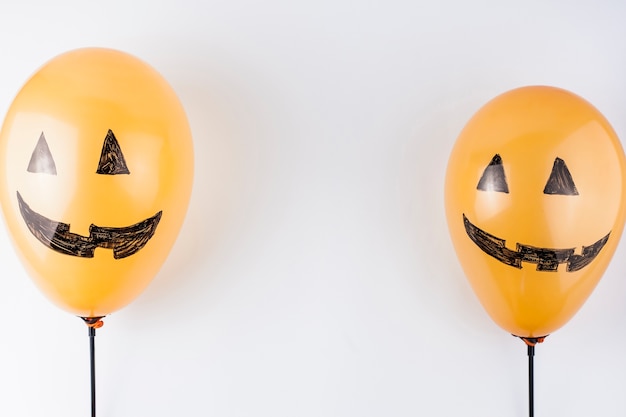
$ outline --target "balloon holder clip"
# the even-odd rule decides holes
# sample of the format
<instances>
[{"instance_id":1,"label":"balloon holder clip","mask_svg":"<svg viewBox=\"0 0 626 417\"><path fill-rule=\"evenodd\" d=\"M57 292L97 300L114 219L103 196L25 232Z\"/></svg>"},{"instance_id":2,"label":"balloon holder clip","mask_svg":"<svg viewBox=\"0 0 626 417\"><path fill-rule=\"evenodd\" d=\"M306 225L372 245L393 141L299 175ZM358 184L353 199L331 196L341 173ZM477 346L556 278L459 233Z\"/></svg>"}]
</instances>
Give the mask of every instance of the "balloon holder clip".
<instances>
[{"instance_id":1,"label":"balloon holder clip","mask_svg":"<svg viewBox=\"0 0 626 417\"><path fill-rule=\"evenodd\" d=\"M519 338L526 343L529 347L533 347L538 343L543 343L545 339L548 335L540 337L524 337L513 335L514 336Z\"/></svg>"},{"instance_id":2,"label":"balloon holder clip","mask_svg":"<svg viewBox=\"0 0 626 417\"><path fill-rule=\"evenodd\" d=\"M95 328L93 329L101 328L104 324L103 320L101 319L105 316L102 316L98 317L80 317L85 323L89 328Z\"/></svg>"}]
</instances>

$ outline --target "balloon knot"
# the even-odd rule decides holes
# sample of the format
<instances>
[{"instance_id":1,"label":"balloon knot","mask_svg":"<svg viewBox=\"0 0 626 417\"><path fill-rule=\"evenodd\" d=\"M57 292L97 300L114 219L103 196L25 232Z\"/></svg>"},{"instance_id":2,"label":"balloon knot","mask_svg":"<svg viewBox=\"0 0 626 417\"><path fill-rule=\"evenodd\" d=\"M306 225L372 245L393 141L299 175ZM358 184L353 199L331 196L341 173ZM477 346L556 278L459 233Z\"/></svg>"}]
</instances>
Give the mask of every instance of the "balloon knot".
<instances>
[{"instance_id":1,"label":"balloon knot","mask_svg":"<svg viewBox=\"0 0 626 417\"><path fill-rule=\"evenodd\" d=\"M104 316L100 317L81 317L88 327L96 329L102 327L105 323L101 320Z\"/></svg>"},{"instance_id":2,"label":"balloon knot","mask_svg":"<svg viewBox=\"0 0 626 417\"><path fill-rule=\"evenodd\" d=\"M517 336L513 336L518 337L525 342L528 346L532 346L533 347L538 343L542 343L548 335L540 337L525 337Z\"/></svg>"}]
</instances>

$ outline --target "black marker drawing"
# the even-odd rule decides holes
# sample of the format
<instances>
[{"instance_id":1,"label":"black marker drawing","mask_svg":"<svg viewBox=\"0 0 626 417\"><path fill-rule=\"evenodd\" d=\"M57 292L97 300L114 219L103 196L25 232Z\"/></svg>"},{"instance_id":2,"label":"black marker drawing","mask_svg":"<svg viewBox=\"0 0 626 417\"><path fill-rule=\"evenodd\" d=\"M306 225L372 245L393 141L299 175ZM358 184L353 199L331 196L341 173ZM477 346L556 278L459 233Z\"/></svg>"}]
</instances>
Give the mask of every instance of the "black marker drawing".
<instances>
[{"instance_id":1,"label":"black marker drawing","mask_svg":"<svg viewBox=\"0 0 626 417\"><path fill-rule=\"evenodd\" d=\"M42 173L54 175L57 175L56 166L43 132L42 132L36 145L32 153L27 170L28 172L35 173Z\"/></svg>"},{"instance_id":2,"label":"black marker drawing","mask_svg":"<svg viewBox=\"0 0 626 417\"><path fill-rule=\"evenodd\" d=\"M481 177L477 186L477 189L483 191L492 191L509 193L508 186L502 164L502 160L499 154L495 154L488 166L485 169Z\"/></svg>"},{"instance_id":3,"label":"black marker drawing","mask_svg":"<svg viewBox=\"0 0 626 417\"><path fill-rule=\"evenodd\" d=\"M516 243L516 251L509 249L505 246L506 241L484 231L470 222L463 213L463 220L466 232L469 237L481 250L503 263L518 268L522 269L522 262L527 262L537 264L537 271L557 271L559 264L567 263L567 272L574 272L583 268L592 262L599 253L609 239L610 232L605 236L589 246L583 246L580 255L574 254L575 248L558 249L542 248Z\"/></svg>"},{"instance_id":4,"label":"black marker drawing","mask_svg":"<svg viewBox=\"0 0 626 417\"><path fill-rule=\"evenodd\" d=\"M132 225L124 227L103 227L92 224L89 229L89 236L84 236L70 232L70 224L54 221L32 210L17 191L17 196L20 212L29 230L41 243L55 251L63 254L80 257L92 258L97 247L112 249L114 258L120 259L133 255L144 247L154 234L162 216L162 210L151 217ZM120 147L113 132L109 129L105 138L97 170L98 174L112 175L123 174L130 174ZM57 175L56 167L43 132L42 132L33 152L27 170L29 172Z\"/></svg>"},{"instance_id":5,"label":"black marker drawing","mask_svg":"<svg viewBox=\"0 0 626 417\"><path fill-rule=\"evenodd\" d=\"M34 211L25 203L18 191L17 196L20 212L30 232L44 245L60 253L79 257L92 258L97 247L112 249L114 258L121 259L133 255L144 247L154 234L161 218L162 210L151 217L130 226L122 227L100 227L92 224L89 229L90 233L87 237L70 232L70 224L53 221Z\"/></svg>"},{"instance_id":6,"label":"black marker drawing","mask_svg":"<svg viewBox=\"0 0 626 417\"><path fill-rule=\"evenodd\" d=\"M563 160L557 157L554 161L552 172L544 188L544 194L559 195L566 195L570 196L579 195L569 170Z\"/></svg>"},{"instance_id":7,"label":"black marker drawing","mask_svg":"<svg viewBox=\"0 0 626 417\"><path fill-rule=\"evenodd\" d=\"M108 175L127 174L131 174L128 169L122 152L118 142L113 132L109 129L105 138L103 145L99 162L96 173Z\"/></svg>"}]
</instances>

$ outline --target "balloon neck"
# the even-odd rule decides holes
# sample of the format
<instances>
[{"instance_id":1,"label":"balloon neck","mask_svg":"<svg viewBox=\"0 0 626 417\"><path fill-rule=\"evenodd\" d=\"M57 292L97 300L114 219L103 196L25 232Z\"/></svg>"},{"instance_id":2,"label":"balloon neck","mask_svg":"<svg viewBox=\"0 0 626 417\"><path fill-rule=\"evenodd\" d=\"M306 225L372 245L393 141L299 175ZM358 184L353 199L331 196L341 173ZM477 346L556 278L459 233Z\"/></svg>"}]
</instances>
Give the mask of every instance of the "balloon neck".
<instances>
[{"instance_id":1,"label":"balloon neck","mask_svg":"<svg viewBox=\"0 0 626 417\"><path fill-rule=\"evenodd\" d=\"M533 347L538 343L542 343L548 335L540 337L525 337L513 335L514 336L519 338L527 344L528 346Z\"/></svg>"},{"instance_id":2,"label":"balloon neck","mask_svg":"<svg viewBox=\"0 0 626 417\"><path fill-rule=\"evenodd\" d=\"M85 323L89 328L93 328L94 329L102 327L105 323L101 319L105 317L103 316L99 317L80 317Z\"/></svg>"}]
</instances>

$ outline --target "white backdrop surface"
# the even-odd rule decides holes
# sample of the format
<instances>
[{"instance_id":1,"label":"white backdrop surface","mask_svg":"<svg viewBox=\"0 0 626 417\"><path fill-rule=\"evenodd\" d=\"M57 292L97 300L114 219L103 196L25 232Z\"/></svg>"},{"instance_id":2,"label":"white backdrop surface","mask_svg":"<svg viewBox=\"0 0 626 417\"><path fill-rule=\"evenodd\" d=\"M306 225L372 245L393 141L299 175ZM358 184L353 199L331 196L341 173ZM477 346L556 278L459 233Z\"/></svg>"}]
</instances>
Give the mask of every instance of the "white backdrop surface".
<instances>
[{"instance_id":1,"label":"white backdrop surface","mask_svg":"<svg viewBox=\"0 0 626 417\"><path fill-rule=\"evenodd\" d=\"M196 152L196 177L190 208L181 234L163 269L136 302L106 318L97 336L98 415L102 417L150 416L285 417L526 416L527 412L526 347L491 322L466 282L448 236L443 207L443 181L449 152L461 128L480 106L503 91L529 84L548 84L568 89L590 100L610 121L620 137L626 140L626 2L616 1L422 1L277 0L21 1L0 4L0 115L5 114L19 88L38 67L61 52L84 46L113 47L133 54L153 65L174 86L189 116ZM89 406L88 337L82 322L47 302L27 277L2 226L0 230L0 416L88 416ZM600 285L574 319L536 348L536 416L624 416L626 412L626 248L622 242Z\"/></svg>"}]
</instances>

